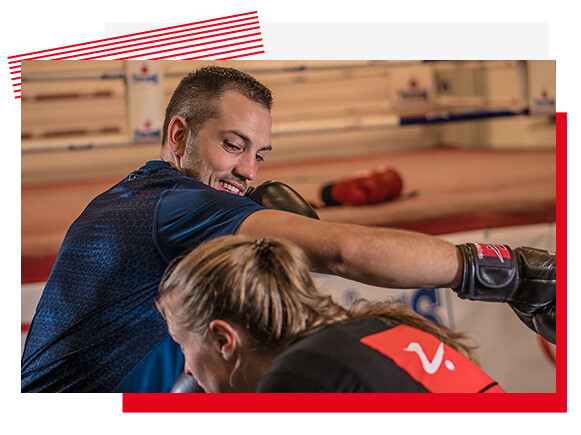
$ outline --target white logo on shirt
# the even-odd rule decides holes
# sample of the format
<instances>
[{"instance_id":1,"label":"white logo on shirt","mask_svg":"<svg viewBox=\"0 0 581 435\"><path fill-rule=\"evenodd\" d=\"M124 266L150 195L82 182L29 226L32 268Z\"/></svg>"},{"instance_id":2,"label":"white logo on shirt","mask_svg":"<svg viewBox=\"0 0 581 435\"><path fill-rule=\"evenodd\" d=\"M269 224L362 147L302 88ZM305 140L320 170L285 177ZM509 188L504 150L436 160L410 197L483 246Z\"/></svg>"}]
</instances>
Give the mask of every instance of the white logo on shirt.
<instances>
[{"instance_id":1,"label":"white logo on shirt","mask_svg":"<svg viewBox=\"0 0 581 435\"><path fill-rule=\"evenodd\" d=\"M444 343L440 343L432 361L429 360L420 344L416 342L410 342L404 350L410 352L415 352L420 359L423 368L425 372L431 375L438 371L443 361L444 357ZM451 360L445 360L444 363L446 367L451 371L455 370L455 366Z\"/></svg>"}]
</instances>

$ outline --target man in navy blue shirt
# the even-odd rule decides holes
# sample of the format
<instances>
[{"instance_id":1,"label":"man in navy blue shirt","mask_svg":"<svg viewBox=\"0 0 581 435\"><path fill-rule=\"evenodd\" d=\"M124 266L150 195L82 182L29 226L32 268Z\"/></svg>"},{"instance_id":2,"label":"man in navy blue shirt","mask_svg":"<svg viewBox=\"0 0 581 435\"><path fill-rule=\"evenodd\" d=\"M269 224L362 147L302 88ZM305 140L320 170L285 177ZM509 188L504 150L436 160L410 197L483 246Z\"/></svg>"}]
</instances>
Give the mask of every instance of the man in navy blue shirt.
<instances>
[{"instance_id":1,"label":"man in navy blue shirt","mask_svg":"<svg viewBox=\"0 0 581 435\"><path fill-rule=\"evenodd\" d=\"M377 286L405 288L454 287L462 298L481 298L481 286L495 290L485 295L486 299L513 302L522 275L512 273L498 285L494 283L476 284L472 277L480 270L469 249L463 250L431 236L393 229L328 223L284 211L264 208L244 196L256 176L259 165L270 150L272 96L268 89L249 75L229 68L207 67L191 73L179 83L166 109L160 161L150 162L93 200L68 231L44 290L28 335L22 359L22 392L168 392L183 367L183 355L167 333L166 325L154 305L158 285L166 267L173 258L209 239L228 234L243 234L255 237L281 237L293 241L306 251L315 272L335 274ZM533 264L533 276L541 269L553 271L541 275L549 281L548 290L537 296L533 304L521 304L516 307L532 329L531 315L554 300L554 259L545 266ZM522 262L512 254L500 269L512 271ZM495 264L488 264L481 267L494 268Z\"/></svg>"},{"instance_id":2,"label":"man in navy blue shirt","mask_svg":"<svg viewBox=\"0 0 581 435\"><path fill-rule=\"evenodd\" d=\"M269 90L246 75L234 70L208 69L199 71L183 81L169 105L161 160L149 162L91 202L68 231L44 290L28 335L22 359L22 391L121 392L168 392L183 368L183 355L168 334L165 324L154 305L158 285L165 269L173 258L211 238L235 233L243 220L263 207L243 196L255 176L258 165L270 149L270 114L271 96Z\"/></svg>"}]
</instances>

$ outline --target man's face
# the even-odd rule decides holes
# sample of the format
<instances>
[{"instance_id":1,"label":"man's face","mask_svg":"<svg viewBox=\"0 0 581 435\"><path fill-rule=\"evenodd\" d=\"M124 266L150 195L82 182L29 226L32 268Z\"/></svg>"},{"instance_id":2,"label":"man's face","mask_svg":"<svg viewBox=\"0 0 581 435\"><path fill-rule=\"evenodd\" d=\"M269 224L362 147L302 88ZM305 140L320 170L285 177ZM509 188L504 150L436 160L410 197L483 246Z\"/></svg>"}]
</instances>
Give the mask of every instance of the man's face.
<instances>
[{"instance_id":1,"label":"man's face","mask_svg":"<svg viewBox=\"0 0 581 435\"><path fill-rule=\"evenodd\" d=\"M259 164L270 150L271 118L269 111L265 108L234 90L225 92L220 102L220 114L218 118L211 118L202 125L192 143L188 144L181 163L183 172L190 177L219 190L227 191L240 195L244 194L255 178Z\"/></svg>"}]
</instances>

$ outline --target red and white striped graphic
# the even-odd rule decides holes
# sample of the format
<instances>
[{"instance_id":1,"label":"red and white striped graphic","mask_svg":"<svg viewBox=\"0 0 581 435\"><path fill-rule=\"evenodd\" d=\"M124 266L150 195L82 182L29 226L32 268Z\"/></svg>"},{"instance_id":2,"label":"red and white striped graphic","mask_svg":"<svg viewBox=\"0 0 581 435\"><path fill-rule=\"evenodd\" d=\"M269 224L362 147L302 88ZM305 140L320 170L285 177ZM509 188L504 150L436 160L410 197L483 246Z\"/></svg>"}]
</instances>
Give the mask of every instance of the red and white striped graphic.
<instances>
[{"instance_id":1,"label":"red and white striped graphic","mask_svg":"<svg viewBox=\"0 0 581 435\"><path fill-rule=\"evenodd\" d=\"M21 60L116 60L137 59L160 60L164 59L179 60L189 60L209 58L220 60L239 58L264 53L257 11L244 13L136 33L66 46L16 55L8 57L8 61L15 98L21 98Z\"/></svg>"}]
</instances>

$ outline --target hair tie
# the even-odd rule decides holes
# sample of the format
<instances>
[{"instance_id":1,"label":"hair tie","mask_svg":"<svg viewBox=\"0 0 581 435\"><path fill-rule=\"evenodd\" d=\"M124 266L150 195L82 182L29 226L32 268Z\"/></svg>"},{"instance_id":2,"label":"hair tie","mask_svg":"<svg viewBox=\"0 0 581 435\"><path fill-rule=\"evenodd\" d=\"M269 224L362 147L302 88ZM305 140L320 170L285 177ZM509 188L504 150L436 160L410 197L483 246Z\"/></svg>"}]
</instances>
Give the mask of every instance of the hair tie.
<instances>
[{"instance_id":1,"label":"hair tie","mask_svg":"<svg viewBox=\"0 0 581 435\"><path fill-rule=\"evenodd\" d=\"M271 243L265 239L256 239L254 242L255 248L257 253L260 257L262 259L266 259L270 258L271 253L270 246L271 248Z\"/></svg>"}]
</instances>

